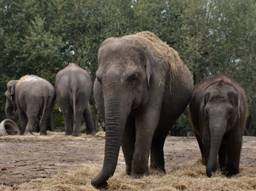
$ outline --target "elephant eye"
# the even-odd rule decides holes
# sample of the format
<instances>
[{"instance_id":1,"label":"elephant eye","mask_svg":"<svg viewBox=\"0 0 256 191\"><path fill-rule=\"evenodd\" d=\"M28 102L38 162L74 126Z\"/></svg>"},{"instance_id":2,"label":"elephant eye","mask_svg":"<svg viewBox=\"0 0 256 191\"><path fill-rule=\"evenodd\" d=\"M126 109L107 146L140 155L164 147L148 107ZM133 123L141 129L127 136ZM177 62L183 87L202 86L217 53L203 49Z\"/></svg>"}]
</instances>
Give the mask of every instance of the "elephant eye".
<instances>
[{"instance_id":1,"label":"elephant eye","mask_svg":"<svg viewBox=\"0 0 256 191\"><path fill-rule=\"evenodd\" d=\"M139 74L137 72L127 75L126 80L129 82L134 82L138 80L138 78Z\"/></svg>"}]
</instances>

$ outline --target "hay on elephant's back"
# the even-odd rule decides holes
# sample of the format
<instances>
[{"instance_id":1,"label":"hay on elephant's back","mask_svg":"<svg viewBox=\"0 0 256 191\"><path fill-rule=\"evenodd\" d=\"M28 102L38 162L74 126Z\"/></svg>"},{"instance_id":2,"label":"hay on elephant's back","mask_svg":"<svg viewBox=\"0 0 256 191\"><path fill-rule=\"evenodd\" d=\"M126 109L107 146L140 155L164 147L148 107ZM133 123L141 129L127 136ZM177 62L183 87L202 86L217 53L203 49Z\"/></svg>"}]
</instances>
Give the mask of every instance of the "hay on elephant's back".
<instances>
[{"instance_id":1,"label":"hay on elephant's back","mask_svg":"<svg viewBox=\"0 0 256 191\"><path fill-rule=\"evenodd\" d=\"M162 63L166 63L170 66L170 70L171 78L181 78L181 79L185 78L186 79L189 75L192 81L193 77L189 70L187 66L184 64L179 55L177 51L164 42L157 36L153 33L148 31L144 31L134 34L125 36L125 38L130 38L136 41L140 44L145 47L149 47L155 58L158 58ZM183 80L180 81L183 82Z\"/></svg>"}]
</instances>

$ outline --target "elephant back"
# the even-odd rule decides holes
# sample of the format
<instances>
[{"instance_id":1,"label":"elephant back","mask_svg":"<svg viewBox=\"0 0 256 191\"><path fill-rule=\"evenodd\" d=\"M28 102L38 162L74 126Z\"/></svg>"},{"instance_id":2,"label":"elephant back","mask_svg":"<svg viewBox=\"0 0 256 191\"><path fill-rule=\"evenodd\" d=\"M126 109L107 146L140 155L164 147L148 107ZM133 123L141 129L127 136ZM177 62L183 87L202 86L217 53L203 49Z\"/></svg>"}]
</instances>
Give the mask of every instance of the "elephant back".
<instances>
[{"instance_id":1,"label":"elephant back","mask_svg":"<svg viewBox=\"0 0 256 191\"><path fill-rule=\"evenodd\" d=\"M9 119L4 119L0 124L0 136L11 135L16 135L20 134L20 133L19 129L17 125L13 120Z\"/></svg>"},{"instance_id":2,"label":"elephant back","mask_svg":"<svg viewBox=\"0 0 256 191\"><path fill-rule=\"evenodd\" d=\"M151 52L155 59L156 60L158 60L158 64L162 64L166 65L167 68L169 68L169 74L171 83L170 84L170 89L176 89L181 87L182 86L192 92L193 86L193 76L186 64L184 64L184 63L180 57L178 52L173 48L163 41L157 36L153 33L148 31L144 31L132 35L128 35L124 37L134 39L137 43L142 45L142 47L147 47Z\"/></svg>"}]
</instances>

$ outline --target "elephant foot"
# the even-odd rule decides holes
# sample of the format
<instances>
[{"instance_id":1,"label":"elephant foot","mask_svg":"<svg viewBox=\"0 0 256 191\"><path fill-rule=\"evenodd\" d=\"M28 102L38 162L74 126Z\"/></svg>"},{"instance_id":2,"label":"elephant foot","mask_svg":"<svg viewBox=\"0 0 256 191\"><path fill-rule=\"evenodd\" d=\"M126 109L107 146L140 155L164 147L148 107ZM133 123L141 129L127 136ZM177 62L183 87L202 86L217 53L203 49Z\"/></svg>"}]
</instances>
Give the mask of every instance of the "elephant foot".
<instances>
[{"instance_id":1,"label":"elephant foot","mask_svg":"<svg viewBox=\"0 0 256 191\"><path fill-rule=\"evenodd\" d=\"M82 135L81 134L77 132L73 132L73 134L72 135L77 137L78 136Z\"/></svg>"},{"instance_id":2,"label":"elephant foot","mask_svg":"<svg viewBox=\"0 0 256 191\"><path fill-rule=\"evenodd\" d=\"M239 173L239 170L237 169L231 169L227 170L225 174L227 177L231 177Z\"/></svg>"},{"instance_id":3,"label":"elephant foot","mask_svg":"<svg viewBox=\"0 0 256 191\"><path fill-rule=\"evenodd\" d=\"M130 175L132 178L137 179L141 178L145 176L148 176L149 174L150 173L145 173L139 174L135 173L131 173L131 175Z\"/></svg>"},{"instance_id":4,"label":"elephant foot","mask_svg":"<svg viewBox=\"0 0 256 191\"><path fill-rule=\"evenodd\" d=\"M131 167L127 167L126 165L126 174L130 176L131 174Z\"/></svg>"},{"instance_id":5,"label":"elephant foot","mask_svg":"<svg viewBox=\"0 0 256 191\"><path fill-rule=\"evenodd\" d=\"M141 178L141 177L149 175L149 173L148 169L146 170L139 169L135 170L136 169L132 170L131 175L131 177L138 179L136 178Z\"/></svg>"},{"instance_id":6,"label":"elephant foot","mask_svg":"<svg viewBox=\"0 0 256 191\"><path fill-rule=\"evenodd\" d=\"M88 131L84 132L88 135L88 134L95 135L96 135L96 131Z\"/></svg>"},{"instance_id":7,"label":"elephant foot","mask_svg":"<svg viewBox=\"0 0 256 191\"><path fill-rule=\"evenodd\" d=\"M45 132L40 132L40 135L42 135L46 136L48 134Z\"/></svg>"},{"instance_id":8,"label":"elephant foot","mask_svg":"<svg viewBox=\"0 0 256 191\"><path fill-rule=\"evenodd\" d=\"M206 169L206 173L209 178L212 177L212 171L208 169Z\"/></svg>"},{"instance_id":9,"label":"elephant foot","mask_svg":"<svg viewBox=\"0 0 256 191\"><path fill-rule=\"evenodd\" d=\"M226 171L227 173L227 169L226 165L220 164L219 163L219 167L223 175L224 174L225 174Z\"/></svg>"},{"instance_id":10,"label":"elephant foot","mask_svg":"<svg viewBox=\"0 0 256 191\"><path fill-rule=\"evenodd\" d=\"M163 175L167 173L166 172L164 168L160 167L150 167L150 171L155 174L159 174Z\"/></svg>"},{"instance_id":11,"label":"elephant foot","mask_svg":"<svg viewBox=\"0 0 256 191\"><path fill-rule=\"evenodd\" d=\"M32 131L28 130L29 131L25 131L24 135L34 135Z\"/></svg>"},{"instance_id":12,"label":"elephant foot","mask_svg":"<svg viewBox=\"0 0 256 191\"><path fill-rule=\"evenodd\" d=\"M73 134L70 132L65 132L66 137L67 136L71 136Z\"/></svg>"}]
</instances>

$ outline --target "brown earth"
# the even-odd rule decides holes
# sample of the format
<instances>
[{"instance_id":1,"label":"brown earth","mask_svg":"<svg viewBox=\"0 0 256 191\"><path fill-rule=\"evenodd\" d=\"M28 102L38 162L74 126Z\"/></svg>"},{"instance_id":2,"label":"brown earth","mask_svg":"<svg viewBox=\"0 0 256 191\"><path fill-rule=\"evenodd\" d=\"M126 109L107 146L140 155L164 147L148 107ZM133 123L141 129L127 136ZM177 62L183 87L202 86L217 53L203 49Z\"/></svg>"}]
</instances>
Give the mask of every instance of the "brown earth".
<instances>
[{"instance_id":1,"label":"brown earth","mask_svg":"<svg viewBox=\"0 0 256 191\"><path fill-rule=\"evenodd\" d=\"M103 158L104 146L104 133L100 132L95 137L84 135L80 137L68 137L61 134L63 133L51 133L47 136L30 135L28 136L14 136L0 137L0 186L0 190L10 191L17 190L95 190L90 185L90 179L97 174L101 167ZM168 137L165 144L165 154L167 175L153 175L136 180L129 177L124 174L125 169L123 156L121 152L119 158L117 171L114 176L109 182L110 190L202 190L206 189L211 190L212 186L224 186L225 190L256 190L256 138L252 137L244 137L244 141L241 159L241 174L234 178L228 179L217 173L214 177L210 179L205 176L205 168L197 161L201 158L196 141L194 137ZM218 181L210 185L209 181ZM155 186L161 184L161 186Z\"/></svg>"}]
</instances>

